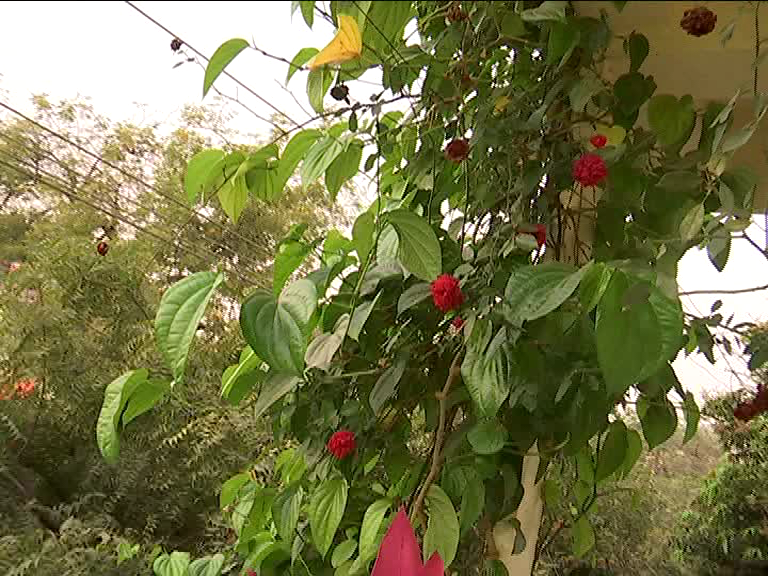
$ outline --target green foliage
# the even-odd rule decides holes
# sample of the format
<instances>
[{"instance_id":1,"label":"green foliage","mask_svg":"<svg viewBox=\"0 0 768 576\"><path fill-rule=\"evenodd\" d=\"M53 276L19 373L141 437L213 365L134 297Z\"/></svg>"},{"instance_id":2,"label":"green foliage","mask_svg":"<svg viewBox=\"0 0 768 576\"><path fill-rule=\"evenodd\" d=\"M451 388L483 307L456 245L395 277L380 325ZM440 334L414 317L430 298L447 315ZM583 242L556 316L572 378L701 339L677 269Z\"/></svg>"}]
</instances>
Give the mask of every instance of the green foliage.
<instances>
[{"instance_id":1,"label":"green foliage","mask_svg":"<svg viewBox=\"0 0 768 576\"><path fill-rule=\"evenodd\" d=\"M236 38L227 41L217 48L209 61L205 71L205 75L203 87L203 96L205 96L217 78L238 54L248 47L248 42L243 39Z\"/></svg>"}]
</instances>

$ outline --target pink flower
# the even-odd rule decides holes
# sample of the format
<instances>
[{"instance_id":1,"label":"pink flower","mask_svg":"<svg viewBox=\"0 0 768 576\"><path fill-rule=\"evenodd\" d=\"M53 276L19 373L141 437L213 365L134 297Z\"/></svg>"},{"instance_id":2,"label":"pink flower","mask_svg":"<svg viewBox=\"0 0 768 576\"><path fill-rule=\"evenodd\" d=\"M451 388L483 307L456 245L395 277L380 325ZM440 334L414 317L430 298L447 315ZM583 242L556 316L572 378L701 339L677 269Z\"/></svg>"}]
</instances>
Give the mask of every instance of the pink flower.
<instances>
[{"instance_id":1,"label":"pink flower","mask_svg":"<svg viewBox=\"0 0 768 576\"><path fill-rule=\"evenodd\" d=\"M607 177L607 169L603 160L598 154L588 153L574 161L572 169L572 175L574 180L585 186L595 186Z\"/></svg>"},{"instance_id":2,"label":"pink flower","mask_svg":"<svg viewBox=\"0 0 768 576\"><path fill-rule=\"evenodd\" d=\"M464 297L461 291L458 279L449 274L443 274L436 279L431 285L431 291L434 303L436 307L445 313L460 307L464 300Z\"/></svg>"},{"instance_id":3,"label":"pink flower","mask_svg":"<svg viewBox=\"0 0 768 576\"><path fill-rule=\"evenodd\" d=\"M402 506L394 519L382 541L373 569L371 576L444 576L444 563L437 551L433 553L426 565L422 564L420 548L413 529Z\"/></svg>"},{"instance_id":4,"label":"pink flower","mask_svg":"<svg viewBox=\"0 0 768 576\"><path fill-rule=\"evenodd\" d=\"M602 134L594 134L590 139L590 143L596 148L600 148L604 147L607 143L607 137Z\"/></svg>"},{"instance_id":5,"label":"pink flower","mask_svg":"<svg viewBox=\"0 0 768 576\"><path fill-rule=\"evenodd\" d=\"M346 430L341 430L334 433L329 440L327 446L328 450L332 453L337 460L342 460L355 451L356 447L356 442L354 433Z\"/></svg>"},{"instance_id":6,"label":"pink flower","mask_svg":"<svg viewBox=\"0 0 768 576\"><path fill-rule=\"evenodd\" d=\"M469 146L469 142L465 139L453 139L447 146L445 152L446 157L450 160L457 163L461 162L468 156L470 147Z\"/></svg>"},{"instance_id":7,"label":"pink flower","mask_svg":"<svg viewBox=\"0 0 768 576\"><path fill-rule=\"evenodd\" d=\"M22 379L16 382L15 387L15 391L19 398L26 398L30 396L34 391L36 386L36 380L32 378L28 378L26 379Z\"/></svg>"}]
</instances>

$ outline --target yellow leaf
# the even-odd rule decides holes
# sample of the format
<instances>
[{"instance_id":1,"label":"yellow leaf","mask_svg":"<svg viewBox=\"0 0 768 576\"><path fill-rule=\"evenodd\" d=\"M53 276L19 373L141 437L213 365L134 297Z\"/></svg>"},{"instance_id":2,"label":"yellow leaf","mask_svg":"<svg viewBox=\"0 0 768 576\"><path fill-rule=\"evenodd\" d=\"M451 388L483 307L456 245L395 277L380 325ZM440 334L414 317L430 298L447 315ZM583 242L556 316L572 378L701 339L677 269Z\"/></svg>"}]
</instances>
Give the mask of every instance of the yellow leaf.
<instances>
[{"instance_id":1,"label":"yellow leaf","mask_svg":"<svg viewBox=\"0 0 768 576\"><path fill-rule=\"evenodd\" d=\"M506 110L506 108L511 101L509 97L505 96L501 96L495 101L494 106L494 110L495 114L500 114Z\"/></svg>"},{"instance_id":2,"label":"yellow leaf","mask_svg":"<svg viewBox=\"0 0 768 576\"><path fill-rule=\"evenodd\" d=\"M315 57L309 65L309 69L313 70L321 66L339 64L359 58L362 52L362 37L356 19L348 15L339 15L339 28L336 35L330 43L320 52Z\"/></svg>"},{"instance_id":3,"label":"yellow leaf","mask_svg":"<svg viewBox=\"0 0 768 576\"><path fill-rule=\"evenodd\" d=\"M601 124L597 124L595 134L601 134L606 136L607 140L606 144L609 146L617 146L624 141L626 134L626 130L622 127L617 125L611 126Z\"/></svg>"}]
</instances>

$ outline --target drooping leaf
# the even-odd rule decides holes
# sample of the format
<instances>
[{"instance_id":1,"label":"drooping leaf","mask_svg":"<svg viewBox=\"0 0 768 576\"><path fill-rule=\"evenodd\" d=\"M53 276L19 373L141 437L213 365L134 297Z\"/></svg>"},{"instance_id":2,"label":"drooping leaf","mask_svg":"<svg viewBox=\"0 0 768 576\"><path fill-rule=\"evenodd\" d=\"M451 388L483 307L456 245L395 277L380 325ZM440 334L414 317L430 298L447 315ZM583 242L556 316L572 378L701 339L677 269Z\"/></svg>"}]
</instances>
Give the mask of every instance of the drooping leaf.
<instances>
[{"instance_id":1,"label":"drooping leaf","mask_svg":"<svg viewBox=\"0 0 768 576\"><path fill-rule=\"evenodd\" d=\"M366 24L363 34L364 50L372 52L374 59L378 54L383 58L392 55L398 59L397 53L402 54L405 59L409 57L404 55L403 36L406 24L414 14L412 5L407 2L391 3L382 3L372 2L367 14L363 15L363 20Z\"/></svg>"},{"instance_id":2,"label":"drooping leaf","mask_svg":"<svg viewBox=\"0 0 768 576\"><path fill-rule=\"evenodd\" d=\"M241 473L232 477L222 484L220 496L220 508L223 509L235 501L240 490L245 484L249 482L250 478L249 473Z\"/></svg>"},{"instance_id":3,"label":"drooping leaf","mask_svg":"<svg viewBox=\"0 0 768 576\"><path fill-rule=\"evenodd\" d=\"M571 529L573 538L573 552L576 557L584 556L595 544L595 535L592 526L586 516L581 516L574 524Z\"/></svg>"},{"instance_id":4,"label":"drooping leaf","mask_svg":"<svg viewBox=\"0 0 768 576\"><path fill-rule=\"evenodd\" d=\"M388 221L396 229L399 241L398 256L404 268L418 278L427 281L434 281L442 270L442 255L439 242L434 231L425 219L408 210L398 209L387 214Z\"/></svg>"},{"instance_id":5,"label":"drooping leaf","mask_svg":"<svg viewBox=\"0 0 768 576\"><path fill-rule=\"evenodd\" d=\"M229 218L236 224L244 209L248 198L248 188L245 173L238 170L238 172L220 188L217 195L222 208Z\"/></svg>"},{"instance_id":6,"label":"drooping leaf","mask_svg":"<svg viewBox=\"0 0 768 576\"><path fill-rule=\"evenodd\" d=\"M203 91L203 98L205 96L217 78L238 54L248 47L248 42L240 38L235 38L227 41L220 45L214 53L208 63L205 71Z\"/></svg>"},{"instance_id":7,"label":"drooping leaf","mask_svg":"<svg viewBox=\"0 0 768 576\"><path fill-rule=\"evenodd\" d=\"M132 420L151 409L170 389L170 383L163 380L154 380L148 379L138 383L134 391L128 399L122 418L123 427L127 426Z\"/></svg>"},{"instance_id":8,"label":"drooping leaf","mask_svg":"<svg viewBox=\"0 0 768 576\"><path fill-rule=\"evenodd\" d=\"M584 312L590 312L595 308L602 297L610 281L613 270L602 263L596 263L584 274L579 285L579 299L583 308Z\"/></svg>"},{"instance_id":9,"label":"drooping leaf","mask_svg":"<svg viewBox=\"0 0 768 576\"><path fill-rule=\"evenodd\" d=\"M692 97L684 96L679 100L673 95L657 95L652 98L648 105L648 120L651 128L657 136L661 144L668 146L674 146L684 143L690 137L695 121L695 112Z\"/></svg>"},{"instance_id":10,"label":"drooping leaf","mask_svg":"<svg viewBox=\"0 0 768 576\"><path fill-rule=\"evenodd\" d=\"M288 85L292 76L308 62L312 58L320 51L313 47L301 48L290 62L285 84Z\"/></svg>"},{"instance_id":11,"label":"drooping leaf","mask_svg":"<svg viewBox=\"0 0 768 576\"><path fill-rule=\"evenodd\" d=\"M579 42L580 36L580 30L574 21L556 21L551 24L546 56L546 64L558 64L561 66L566 62Z\"/></svg>"},{"instance_id":12,"label":"drooping leaf","mask_svg":"<svg viewBox=\"0 0 768 576\"><path fill-rule=\"evenodd\" d=\"M345 314L338 322L333 332L319 334L310 342L305 355L306 368L318 368L322 370L328 369L334 356L342 344L344 336L348 329L349 317Z\"/></svg>"},{"instance_id":13,"label":"drooping leaf","mask_svg":"<svg viewBox=\"0 0 768 576\"><path fill-rule=\"evenodd\" d=\"M534 320L548 314L557 308L571 296L578 286L584 274L588 272L591 267L591 263L577 269L567 265L558 263L548 263L543 265L522 267L515 270L510 277L505 292L506 303L510 311L510 321L517 323Z\"/></svg>"},{"instance_id":14,"label":"drooping leaf","mask_svg":"<svg viewBox=\"0 0 768 576\"><path fill-rule=\"evenodd\" d=\"M305 188L318 179L328 168L331 164L345 149L346 143L342 140L331 136L327 136L314 142L304 158L300 171L302 182Z\"/></svg>"},{"instance_id":15,"label":"drooping leaf","mask_svg":"<svg viewBox=\"0 0 768 576\"><path fill-rule=\"evenodd\" d=\"M482 417L493 418L509 394L511 384L508 375L508 360L507 351L504 345L506 338L506 328L501 328L492 339L492 326L487 319L475 321L467 346L467 350L461 368L462 377L469 392Z\"/></svg>"},{"instance_id":16,"label":"drooping leaf","mask_svg":"<svg viewBox=\"0 0 768 576\"><path fill-rule=\"evenodd\" d=\"M642 395L638 401L638 412L642 426L643 434L650 450L665 442L673 435L677 427L677 414L675 409L669 402L665 396L661 397L647 398ZM644 406L641 401L645 400Z\"/></svg>"},{"instance_id":17,"label":"drooping leaf","mask_svg":"<svg viewBox=\"0 0 768 576\"><path fill-rule=\"evenodd\" d=\"M246 299L241 308L240 323L244 337L255 353L277 371L298 375L302 374L308 337L309 323L317 305L317 296L315 286L310 280L302 279L287 286L277 299L267 290L258 290Z\"/></svg>"},{"instance_id":18,"label":"drooping leaf","mask_svg":"<svg viewBox=\"0 0 768 576\"><path fill-rule=\"evenodd\" d=\"M428 491L426 501L429 514L426 532L424 536L423 547L423 556L425 561L431 558L434 552L438 552L445 566L450 566L454 559L458 548L459 536L459 523L457 515L450 499L440 486L433 484Z\"/></svg>"},{"instance_id":19,"label":"drooping leaf","mask_svg":"<svg viewBox=\"0 0 768 576\"><path fill-rule=\"evenodd\" d=\"M618 477L625 478L630 473L638 459L642 451L642 440L640 435L635 429L627 429L626 438L626 448L624 460L618 473Z\"/></svg>"},{"instance_id":20,"label":"drooping leaf","mask_svg":"<svg viewBox=\"0 0 768 576\"><path fill-rule=\"evenodd\" d=\"M124 408L130 397L138 386L147 380L148 371L145 369L128 371L114 380L106 387L103 404L96 425L97 444L103 457L108 463L113 464L117 461L119 454L119 427Z\"/></svg>"},{"instance_id":21,"label":"drooping leaf","mask_svg":"<svg viewBox=\"0 0 768 576\"><path fill-rule=\"evenodd\" d=\"M321 136L320 130L309 129L311 130L302 130L293 136L284 149L279 161L278 170L278 177L275 186L279 191L282 191L309 149L310 149Z\"/></svg>"},{"instance_id":22,"label":"drooping leaf","mask_svg":"<svg viewBox=\"0 0 768 576\"><path fill-rule=\"evenodd\" d=\"M625 424L620 420L616 420L610 424L609 430L602 448L599 453L595 478L598 482L608 477L621 467L625 460L627 448L627 429Z\"/></svg>"},{"instance_id":23,"label":"drooping leaf","mask_svg":"<svg viewBox=\"0 0 768 576\"><path fill-rule=\"evenodd\" d=\"M308 75L306 87L308 99L313 110L318 114L322 114L324 109L324 98L332 82L333 75L331 71L324 68L311 70Z\"/></svg>"},{"instance_id":24,"label":"drooping leaf","mask_svg":"<svg viewBox=\"0 0 768 576\"><path fill-rule=\"evenodd\" d=\"M325 557L332 543L347 504L348 485L346 479L339 474L326 480L320 484L313 495L310 509L309 520L313 541L321 556Z\"/></svg>"},{"instance_id":25,"label":"drooping leaf","mask_svg":"<svg viewBox=\"0 0 768 576\"><path fill-rule=\"evenodd\" d=\"M296 528L299 519L304 492L300 484L296 484L288 487L287 489L277 496L272 506L272 517L275 523L278 533L283 540L290 541L294 538Z\"/></svg>"},{"instance_id":26,"label":"drooping leaf","mask_svg":"<svg viewBox=\"0 0 768 576\"><path fill-rule=\"evenodd\" d=\"M171 554L164 554L155 559L153 566L153 570L156 576L187 576L190 562L190 554L186 552L173 551Z\"/></svg>"},{"instance_id":27,"label":"drooping leaf","mask_svg":"<svg viewBox=\"0 0 768 576\"><path fill-rule=\"evenodd\" d=\"M397 313L399 315L416 305L429 298L431 294L431 287L429 283L417 283L410 287L402 293L398 300L398 308Z\"/></svg>"},{"instance_id":28,"label":"drooping leaf","mask_svg":"<svg viewBox=\"0 0 768 576\"><path fill-rule=\"evenodd\" d=\"M191 563L188 568L188 576L220 576L224 566L225 558L223 554L219 553L212 556L207 556L196 560Z\"/></svg>"},{"instance_id":29,"label":"drooping leaf","mask_svg":"<svg viewBox=\"0 0 768 576\"><path fill-rule=\"evenodd\" d=\"M224 372L222 376L221 397L228 398L230 394L239 378L256 370L261 366L262 362L260 358L254 353L250 346L247 346L242 350L238 364L230 365Z\"/></svg>"},{"instance_id":30,"label":"drooping leaf","mask_svg":"<svg viewBox=\"0 0 768 576\"><path fill-rule=\"evenodd\" d=\"M637 72L649 54L650 47L647 38L642 34L636 32L632 32L627 41L627 50L630 57L630 72Z\"/></svg>"},{"instance_id":31,"label":"drooping leaf","mask_svg":"<svg viewBox=\"0 0 768 576\"><path fill-rule=\"evenodd\" d=\"M500 451L504 446L507 440L508 432L501 422L494 418L482 420L475 424L467 434L467 438L475 453L485 455L494 454Z\"/></svg>"},{"instance_id":32,"label":"drooping leaf","mask_svg":"<svg viewBox=\"0 0 768 576\"><path fill-rule=\"evenodd\" d=\"M331 559L331 565L335 568L337 568L352 558L357 548L357 540L349 539L338 544L334 550Z\"/></svg>"},{"instance_id":33,"label":"drooping leaf","mask_svg":"<svg viewBox=\"0 0 768 576\"><path fill-rule=\"evenodd\" d=\"M375 224L373 215L369 212L364 212L358 216L354 223L352 232L353 238L353 244L361 263L365 263L373 245L373 236Z\"/></svg>"},{"instance_id":34,"label":"drooping leaf","mask_svg":"<svg viewBox=\"0 0 768 576\"><path fill-rule=\"evenodd\" d=\"M353 140L342 153L338 155L328 167L325 174L325 183L330 195L332 202L335 202L338 193L345 182L352 178L358 173L360 164L362 157L363 145L361 141L357 140Z\"/></svg>"},{"instance_id":35,"label":"drooping leaf","mask_svg":"<svg viewBox=\"0 0 768 576\"><path fill-rule=\"evenodd\" d=\"M703 204L697 204L689 210L683 218L680 225L680 236L683 241L688 241L694 238L699 232L703 224L705 210Z\"/></svg>"},{"instance_id":36,"label":"drooping leaf","mask_svg":"<svg viewBox=\"0 0 768 576\"><path fill-rule=\"evenodd\" d=\"M462 536L466 534L479 519L485 506L485 486L483 480L473 468L466 468L468 475L466 486L461 495L461 503L459 516L460 532Z\"/></svg>"},{"instance_id":37,"label":"drooping leaf","mask_svg":"<svg viewBox=\"0 0 768 576\"><path fill-rule=\"evenodd\" d=\"M700 410L691 392L686 392L683 404L683 409L686 420L686 426L683 443L686 443L694 437L697 431L700 417Z\"/></svg>"},{"instance_id":38,"label":"drooping leaf","mask_svg":"<svg viewBox=\"0 0 768 576\"><path fill-rule=\"evenodd\" d=\"M222 150L214 149L207 149L201 151L191 158L187 165L185 177L185 186L188 202L193 205L204 192L206 184L210 178L209 174L213 168L223 160L225 154Z\"/></svg>"},{"instance_id":39,"label":"drooping leaf","mask_svg":"<svg viewBox=\"0 0 768 576\"><path fill-rule=\"evenodd\" d=\"M730 254L731 242L731 235L725 230L720 229L715 232L707 243L707 254L710 261L719 272L722 272L727 263Z\"/></svg>"},{"instance_id":40,"label":"drooping leaf","mask_svg":"<svg viewBox=\"0 0 768 576\"><path fill-rule=\"evenodd\" d=\"M360 558L365 562L375 557L377 549L378 539L378 533L384 518L393 502L388 498L382 498L372 503L367 509L364 515L360 532Z\"/></svg>"},{"instance_id":41,"label":"drooping leaf","mask_svg":"<svg viewBox=\"0 0 768 576\"><path fill-rule=\"evenodd\" d=\"M276 402L295 389L301 380L299 377L288 374L283 374L274 372L270 372L267 376L262 385L260 393L256 403L253 409L253 419L258 418L262 415Z\"/></svg>"},{"instance_id":42,"label":"drooping leaf","mask_svg":"<svg viewBox=\"0 0 768 576\"><path fill-rule=\"evenodd\" d=\"M349 328L348 335L353 339L357 341L372 311L374 310L382 292L379 292L372 301L365 301L355 308L351 319L349 322Z\"/></svg>"},{"instance_id":43,"label":"drooping leaf","mask_svg":"<svg viewBox=\"0 0 768 576\"><path fill-rule=\"evenodd\" d=\"M277 250L273 267L273 292L276 296L279 295L288 279L303 262L310 253L312 249L310 245L303 242L289 242L280 244Z\"/></svg>"},{"instance_id":44,"label":"drooping leaf","mask_svg":"<svg viewBox=\"0 0 768 576\"><path fill-rule=\"evenodd\" d=\"M407 363L407 355L401 355L396 360L381 376L377 381L372 390L369 397L369 403L375 415L379 415L383 407L390 398L394 395L400 380L405 370Z\"/></svg>"},{"instance_id":45,"label":"drooping leaf","mask_svg":"<svg viewBox=\"0 0 768 576\"><path fill-rule=\"evenodd\" d=\"M214 292L223 280L223 275L212 272L199 272L184 278L167 289L163 295L155 319L155 335L157 344L173 374L174 380L180 382L183 378L189 349L205 310Z\"/></svg>"}]
</instances>

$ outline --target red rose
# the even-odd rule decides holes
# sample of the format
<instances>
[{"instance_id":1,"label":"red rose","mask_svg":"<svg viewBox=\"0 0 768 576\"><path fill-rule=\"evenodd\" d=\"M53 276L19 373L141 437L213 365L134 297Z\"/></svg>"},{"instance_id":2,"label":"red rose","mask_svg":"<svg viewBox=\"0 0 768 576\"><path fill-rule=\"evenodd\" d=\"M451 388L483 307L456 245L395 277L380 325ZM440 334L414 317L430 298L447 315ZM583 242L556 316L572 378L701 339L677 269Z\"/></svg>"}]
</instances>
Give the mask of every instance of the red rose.
<instances>
[{"instance_id":1,"label":"red rose","mask_svg":"<svg viewBox=\"0 0 768 576\"><path fill-rule=\"evenodd\" d=\"M457 330L461 330L462 329L464 325L464 321L460 316L456 316L453 320L452 322L452 326Z\"/></svg>"},{"instance_id":2,"label":"red rose","mask_svg":"<svg viewBox=\"0 0 768 576\"><path fill-rule=\"evenodd\" d=\"M458 163L467 158L469 151L469 142L465 139L453 139L447 146L445 150L446 158L454 162Z\"/></svg>"},{"instance_id":3,"label":"red rose","mask_svg":"<svg viewBox=\"0 0 768 576\"><path fill-rule=\"evenodd\" d=\"M535 230L533 233L533 235L536 239L539 249L546 244L546 226L542 224L535 224Z\"/></svg>"},{"instance_id":4,"label":"red rose","mask_svg":"<svg viewBox=\"0 0 768 576\"><path fill-rule=\"evenodd\" d=\"M572 175L574 180L585 186L594 186L600 183L607 175L607 169L602 158L598 154L586 153L573 162Z\"/></svg>"},{"instance_id":5,"label":"red rose","mask_svg":"<svg viewBox=\"0 0 768 576\"><path fill-rule=\"evenodd\" d=\"M347 430L341 430L334 433L329 440L327 446L328 450L332 453L335 458L339 460L343 459L355 451L356 447L356 442L354 433Z\"/></svg>"},{"instance_id":6,"label":"red rose","mask_svg":"<svg viewBox=\"0 0 768 576\"><path fill-rule=\"evenodd\" d=\"M604 147L607 143L607 137L602 134L594 134L590 139L590 143L596 148L600 148Z\"/></svg>"},{"instance_id":7,"label":"red rose","mask_svg":"<svg viewBox=\"0 0 768 576\"><path fill-rule=\"evenodd\" d=\"M445 313L460 307L464 300L460 287L458 279L449 274L443 274L436 279L431 285L431 291L434 303L436 307Z\"/></svg>"}]
</instances>

